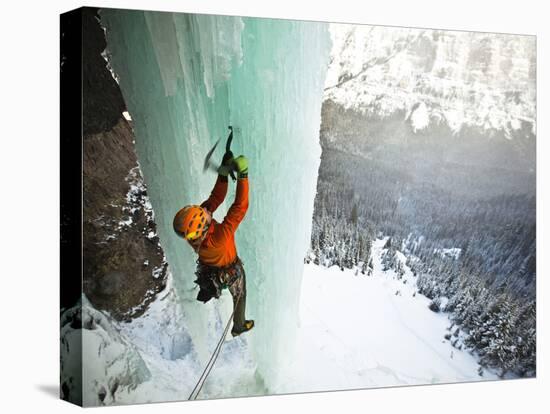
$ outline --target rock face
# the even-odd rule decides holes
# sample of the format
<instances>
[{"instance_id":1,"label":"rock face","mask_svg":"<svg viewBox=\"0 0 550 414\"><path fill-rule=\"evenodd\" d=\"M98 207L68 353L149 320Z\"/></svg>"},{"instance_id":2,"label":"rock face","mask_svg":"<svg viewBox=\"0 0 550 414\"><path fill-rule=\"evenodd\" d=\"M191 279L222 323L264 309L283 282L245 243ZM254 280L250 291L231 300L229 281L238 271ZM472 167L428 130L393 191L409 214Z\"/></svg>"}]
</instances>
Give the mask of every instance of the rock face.
<instances>
[{"instance_id":1,"label":"rock face","mask_svg":"<svg viewBox=\"0 0 550 414\"><path fill-rule=\"evenodd\" d=\"M167 264L156 233L156 228L134 147L134 136L131 124L123 115L125 105L118 85L107 68L106 62L101 55L106 45L103 31L97 19L95 10L86 8L83 12L83 164L83 253L84 257L83 282L84 293L95 308L107 311L118 320L141 315L155 295L164 288L166 282Z\"/></svg>"},{"instance_id":2,"label":"rock face","mask_svg":"<svg viewBox=\"0 0 550 414\"><path fill-rule=\"evenodd\" d=\"M388 117L398 111L406 111L416 130L421 130L432 124L444 121L453 133L461 133L463 127L476 127L483 131L496 130L504 131L507 139L516 134L528 123L535 134L536 108L536 42L533 36L388 27L380 26L333 24L331 28L333 49L327 77L325 99L330 99L346 108L353 108L367 114Z\"/></svg>"},{"instance_id":3,"label":"rock face","mask_svg":"<svg viewBox=\"0 0 550 414\"><path fill-rule=\"evenodd\" d=\"M92 134L108 131L116 125L122 117L122 113L126 108L120 89L106 66L106 62L102 55L106 47L106 39L102 28L100 27L96 8L82 8L82 44L83 48L82 55L82 72L83 80L82 84L83 98L83 131L84 139Z\"/></svg>"}]
</instances>

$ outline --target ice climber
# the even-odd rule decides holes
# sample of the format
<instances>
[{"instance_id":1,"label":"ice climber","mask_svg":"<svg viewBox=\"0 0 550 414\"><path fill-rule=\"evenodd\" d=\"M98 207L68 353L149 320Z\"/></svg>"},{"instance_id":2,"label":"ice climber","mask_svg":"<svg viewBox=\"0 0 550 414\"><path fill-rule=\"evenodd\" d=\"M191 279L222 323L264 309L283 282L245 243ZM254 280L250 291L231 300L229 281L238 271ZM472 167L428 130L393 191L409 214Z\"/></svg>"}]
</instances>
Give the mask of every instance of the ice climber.
<instances>
[{"instance_id":1,"label":"ice climber","mask_svg":"<svg viewBox=\"0 0 550 414\"><path fill-rule=\"evenodd\" d=\"M228 288L233 298L233 320L232 335L236 336L253 328L254 320L245 320L246 294L246 282L243 264L237 254L234 236L238 226L244 218L248 208L248 161L243 155L234 159L230 153L226 153L221 166L218 170L218 176L210 197L200 205L188 205L178 211L174 217L173 224L174 231L188 242L198 255L195 283L199 284L200 290L196 299L205 303L213 297L218 298L224 288ZM214 219L212 215L224 200L228 190L228 174L233 171L237 171L237 186L235 199L221 224Z\"/></svg>"}]
</instances>

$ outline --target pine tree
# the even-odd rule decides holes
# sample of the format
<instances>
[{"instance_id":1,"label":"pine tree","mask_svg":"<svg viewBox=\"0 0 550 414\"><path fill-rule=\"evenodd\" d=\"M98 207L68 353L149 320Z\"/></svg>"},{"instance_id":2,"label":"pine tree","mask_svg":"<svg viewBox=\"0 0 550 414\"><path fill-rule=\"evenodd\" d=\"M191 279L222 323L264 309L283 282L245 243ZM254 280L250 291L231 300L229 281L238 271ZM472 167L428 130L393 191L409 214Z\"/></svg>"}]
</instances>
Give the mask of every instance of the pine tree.
<instances>
[{"instance_id":1,"label":"pine tree","mask_svg":"<svg viewBox=\"0 0 550 414\"><path fill-rule=\"evenodd\" d=\"M516 324L516 328L518 339L518 362L516 370L518 374L523 376L528 375L532 376L536 375L536 301L530 301L522 307L519 313Z\"/></svg>"},{"instance_id":2,"label":"pine tree","mask_svg":"<svg viewBox=\"0 0 550 414\"><path fill-rule=\"evenodd\" d=\"M482 354L481 363L486 366L497 368L501 370L500 375L503 376L512 368L517 364L518 350L515 342L514 325L514 321L516 317L516 308L512 301L510 301L506 295L500 295L496 299L490 306L488 311L487 318L484 324L484 330L482 333L481 344L487 344L487 346L482 348L480 354Z\"/></svg>"},{"instance_id":3,"label":"pine tree","mask_svg":"<svg viewBox=\"0 0 550 414\"><path fill-rule=\"evenodd\" d=\"M357 225L358 221L358 210L357 205L358 204L354 203L351 213L351 223L352 221L353 225Z\"/></svg>"}]
</instances>

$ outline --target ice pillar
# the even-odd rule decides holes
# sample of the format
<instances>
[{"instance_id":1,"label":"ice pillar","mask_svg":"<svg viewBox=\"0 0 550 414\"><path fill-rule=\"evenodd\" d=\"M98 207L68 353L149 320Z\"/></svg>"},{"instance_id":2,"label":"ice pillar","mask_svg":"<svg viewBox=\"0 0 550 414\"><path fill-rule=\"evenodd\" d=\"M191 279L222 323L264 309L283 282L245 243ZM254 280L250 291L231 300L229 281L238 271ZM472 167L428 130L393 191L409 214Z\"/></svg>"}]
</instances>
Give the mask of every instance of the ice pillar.
<instances>
[{"instance_id":1,"label":"ice pillar","mask_svg":"<svg viewBox=\"0 0 550 414\"><path fill-rule=\"evenodd\" d=\"M171 224L174 213L185 204L198 203L207 197L215 180L215 174L205 174L202 170L205 155L218 138L225 138L229 124L239 129L234 138L233 151L249 157L250 203L249 211L236 236L238 252L245 265L248 285L247 316L256 320L256 328L246 338L258 364L258 371L268 388L274 390L281 379L278 375L289 354L297 324L297 317L303 261L309 243L317 176L320 159L319 130L324 81L330 52L330 38L327 24L282 20L132 11L106 9L101 12L102 23L106 28L110 58L134 124L137 151L153 208L160 238L170 266L186 317L182 324L191 334L199 357L206 359L220 333L219 318L228 318L213 301L204 306L195 300L194 280L195 254L173 233ZM230 189L225 203L214 216L220 221L234 197L234 185L230 183ZM222 144L214 156L219 160L223 153Z\"/></svg>"}]
</instances>

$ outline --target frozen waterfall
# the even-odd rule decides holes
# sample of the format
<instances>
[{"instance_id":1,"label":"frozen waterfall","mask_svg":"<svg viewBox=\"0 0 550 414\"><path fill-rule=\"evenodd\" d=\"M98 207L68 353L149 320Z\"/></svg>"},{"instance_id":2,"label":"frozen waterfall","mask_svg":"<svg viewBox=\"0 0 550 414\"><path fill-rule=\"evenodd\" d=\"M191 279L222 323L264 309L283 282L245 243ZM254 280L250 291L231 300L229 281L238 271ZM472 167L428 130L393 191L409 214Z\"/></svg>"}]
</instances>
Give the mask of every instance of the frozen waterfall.
<instances>
[{"instance_id":1,"label":"frozen waterfall","mask_svg":"<svg viewBox=\"0 0 550 414\"><path fill-rule=\"evenodd\" d=\"M194 270L196 258L192 250L172 232L172 217L185 204L198 204L208 197L216 178L215 173L202 171L204 156L218 139L223 139L213 156L221 161L228 124L237 128L232 149L235 155L246 154L250 163L250 208L236 235L237 248L247 273L247 316L256 320L256 327L246 339L257 365L257 371L269 389L277 389L282 379L277 376L288 360L297 326L297 317L305 253L309 245L312 214L321 149L319 143L320 115L324 82L330 50L330 38L327 24L311 22L103 9L100 20L106 29L109 60L116 74L133 122L139 160L155 215L159 236L172 272L183 315L180 326L191 337L199 359L205 362L218 339L231 311L230 300L212 301L205 305L195 300ZM231 184L226 200L214 217L220 222L234 198L235 185Z\"/></svg>"}]
</instances>

